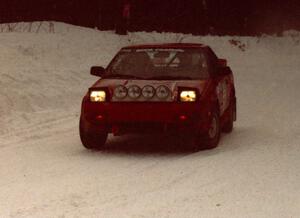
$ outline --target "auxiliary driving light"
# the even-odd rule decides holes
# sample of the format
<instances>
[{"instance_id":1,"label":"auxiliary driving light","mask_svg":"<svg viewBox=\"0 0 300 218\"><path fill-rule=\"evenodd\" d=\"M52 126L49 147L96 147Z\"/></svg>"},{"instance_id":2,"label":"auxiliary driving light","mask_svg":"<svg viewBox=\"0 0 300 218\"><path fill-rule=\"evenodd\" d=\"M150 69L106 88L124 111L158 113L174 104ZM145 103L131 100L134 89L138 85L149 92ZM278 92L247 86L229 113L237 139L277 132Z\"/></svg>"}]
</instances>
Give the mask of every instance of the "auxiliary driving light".
<instances>
[{"instance_id":1,"label":"auxiliary driving light","mask_svg":"<svg viewBox=\"0 0 300 218\"><path fill-rule=\"evenodd\" d=\"M137 86L137 85L133 85L128 88L128 93L129 97L134 99L138 98L141 94L141 90L140 87Z\"/></svg>"},{"instance_id":2,"label":"auxiliary driving light","mask_svg":"<svg viewBox=\"0 0 300 218\"><path fill-rule=\"evenodd\" d=\"M197 98L196 92L192 90L184 90L180 92L180 101L185 102L195 102L196 100L196 96Z\"/></svg>"},{"instance_id":3,"label":"auxiliary driving light","mask_svg":"<svg viewBox=\"0 0 300 218\"><path fill-rule=\"evenodd\" d=\"M114 90L114 94L116 98L121 99L125 98L127 96L128 92L127 88L125 86L121 85L117 86Z\"/></svg>"},{"instance_id":4,"label":"auxiliary driving light","mask_svg":"<svg viewBox=\"0 0 300 218\"><path fill-rule=\"evenodd\" d=\"M106 100L106 92L102 90L93 90L95 91L91 91L90 94L90 101L93 102L105 102Z\"/></svg>"},{"instance_id":5,"label":"auxiliary driving light","mask_svg":"<svg viewBox=\"0 0 300 218\"><path fill-rule=\"evenodd\" d=\"M155 90L152 86L148 85L144 86L142 90L142 94L145 98L150 99L155 95Z\"/></svg>"},{"instance_id":6,"label":"auxiliary driving light","mask_svg":"<svg viewBox=\"0 0 300 218\"><path fill-rule=\"evenodd\" d=\"M163 85L161 85L157 87L156 92L157 97L161 99L166 99L169 95L170 93L169 88Z\"/></svg>"}]
</instances>

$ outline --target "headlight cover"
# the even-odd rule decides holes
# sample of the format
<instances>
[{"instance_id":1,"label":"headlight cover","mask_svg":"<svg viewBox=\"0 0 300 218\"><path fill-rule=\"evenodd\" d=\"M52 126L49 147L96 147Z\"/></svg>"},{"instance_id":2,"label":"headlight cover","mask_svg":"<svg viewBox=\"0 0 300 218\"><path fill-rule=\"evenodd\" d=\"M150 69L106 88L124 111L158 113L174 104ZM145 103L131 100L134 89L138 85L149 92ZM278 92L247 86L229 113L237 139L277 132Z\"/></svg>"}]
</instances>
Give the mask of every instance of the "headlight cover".
<instances>
[{"instance_id":1,"label":"headlight cover","mask_svg":"<svg viewBox=\"0 0 300 218\"><path fill-rule=\"evenodd\" d=\"M165 99L170 95L170 91L169 88L163 85L159 85L161 86L158 86L156 90L156 94L159 99Z\"/></svg>"},{"instance_id":2,"label":"headlight cover","mask_svg":"<svg viewBox=\"0 0 300 218\"><path fill-rule=\"evenodd\" d=\"M179 93L179 100L182 102L195 102L197 98L197 94L195 90L181 90Z\"/></svg>"},{"instance_id":3,"label":"headlight cover","mask_svg":"<svg viewBox=\"0 0 300 218\"><path fill-rule=\"evenodd\" d=\"M105 102L106 100L106 96L107 98L106 92L103 90L94 90L90 91L90 101L93 102Z\"/></svg>"},{"instance_id":4,"label":"headlight cover","mask_svg":"<svg viewBox=\"0 0 300 218\"><path fill-rule=\"evenodd\" d=\"M155 95L155 91L154 87L150 86L151 85L147 85L143 87L142 92L143 97L148 98L146 99L150 99Z\"/></svg>"},{"instance_id":5,"label":"headlight cover","mask_svg":"<svg viewBox=\"0 0 300 218\"><path fill-rule=\"evenodd\" d=\"M128 91L126 87L122 85L120 85L116 87L114 91L114 96L119 99L122 99L126 97L128 93Z\"/></svg>"},{"instance_id":6,"label":"headlight cover","mask_svg":"<svg viewBox=\"0 0 300 218\"><path fill-rule=\"evenodd\" d=\"M128 96L133 99L135 99L139 97L140 97L141 93L141 89L140 87L136 85L133 85L129 87L128 90Z\"/></svg>"}]
</instances>

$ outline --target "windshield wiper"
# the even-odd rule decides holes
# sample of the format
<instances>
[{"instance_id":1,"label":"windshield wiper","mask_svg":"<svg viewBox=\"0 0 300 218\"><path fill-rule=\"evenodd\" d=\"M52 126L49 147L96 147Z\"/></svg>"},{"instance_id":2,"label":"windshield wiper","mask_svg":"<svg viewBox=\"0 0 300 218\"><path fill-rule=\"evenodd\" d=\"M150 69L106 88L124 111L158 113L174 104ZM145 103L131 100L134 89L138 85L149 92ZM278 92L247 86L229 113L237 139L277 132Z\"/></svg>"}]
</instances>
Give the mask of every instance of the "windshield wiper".
<instances>
[{"instance_id":1,"label":"windshield wiper","mask_svg":"<svg viewBox=\"0 0 300 218\"><path fill-rule=\"evenodd\" d=\"M136 75L121 74L106 74L105 76L104 74L102 78L118 78L133 79L143 79L142 77L134 76Z\"/></svg>"},{"instance_id":2,"label":"windshield wiper","mask_svg":"<svg viewBox=\"0 0 300 218\"><path fill-rule=\"evenodd\" d=\"M193 78L185 76L157 76L148 78L146 79L150 80L193 80Z\"/></svg>"}]
</instances>

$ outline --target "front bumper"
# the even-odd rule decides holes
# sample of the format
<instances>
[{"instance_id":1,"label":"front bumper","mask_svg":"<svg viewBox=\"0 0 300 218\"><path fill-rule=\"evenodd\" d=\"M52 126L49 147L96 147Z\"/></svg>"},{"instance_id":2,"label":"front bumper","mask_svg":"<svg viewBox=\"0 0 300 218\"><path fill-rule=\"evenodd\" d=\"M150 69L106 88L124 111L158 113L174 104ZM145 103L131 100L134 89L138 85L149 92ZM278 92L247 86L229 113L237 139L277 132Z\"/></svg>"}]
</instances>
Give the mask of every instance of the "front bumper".
<instances>
[{"instance_id":1,"label":"front bumper","mask_svg":"<svg viewBox=\"0 0 300 218\"><path fill-rule=\"evenodd\" d=\"M161 133L172 132L186 132L191 133L196 132L205 132L208 128L209 114L208 105L201 101L193 103L173 102L118 102L96 103L90 102L85 97L82 104L81 117L81 124L84 130L84 131L95 132L103 131L117 135L128 133L155 132Z\"/></svg>"}]
</instances>

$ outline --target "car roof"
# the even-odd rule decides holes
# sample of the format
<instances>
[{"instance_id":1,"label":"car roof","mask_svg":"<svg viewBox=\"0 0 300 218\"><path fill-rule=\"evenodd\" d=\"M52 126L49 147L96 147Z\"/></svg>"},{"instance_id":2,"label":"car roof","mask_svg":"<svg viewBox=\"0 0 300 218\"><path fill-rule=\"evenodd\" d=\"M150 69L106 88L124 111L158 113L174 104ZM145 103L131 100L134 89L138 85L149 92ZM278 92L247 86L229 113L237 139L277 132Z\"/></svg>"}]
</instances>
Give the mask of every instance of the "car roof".
<instances>
[{"instance_id":1,"label":"car roof","mask_svg":"<svg viewBox=\"0 0 300 218\"><path fill-rule=\"evenodd\" d=\"M133 45L124 47L121 49L143 49L160 48L168 48L172 49L185 48L207 48L208 46L198 43L161 43L159 44L147 44Z\"/></svg>"}]
</instances>

